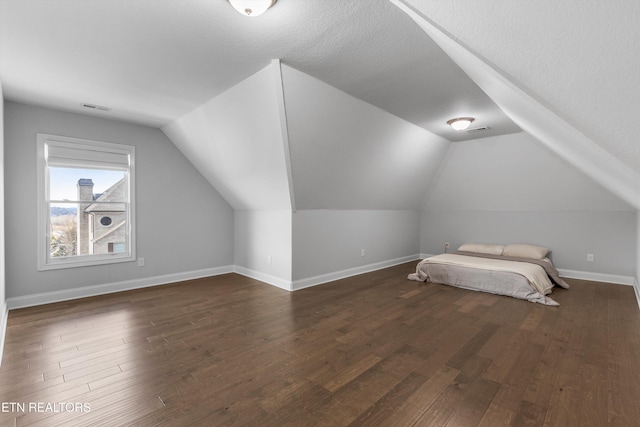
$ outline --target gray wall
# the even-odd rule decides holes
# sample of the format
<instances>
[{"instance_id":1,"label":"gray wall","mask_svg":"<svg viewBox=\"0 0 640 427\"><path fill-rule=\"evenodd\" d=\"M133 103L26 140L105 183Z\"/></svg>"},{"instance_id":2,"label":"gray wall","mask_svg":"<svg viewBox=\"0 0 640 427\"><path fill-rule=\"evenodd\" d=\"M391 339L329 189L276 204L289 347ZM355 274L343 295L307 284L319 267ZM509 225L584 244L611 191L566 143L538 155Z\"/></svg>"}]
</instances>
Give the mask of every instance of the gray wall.
<instances>
[{"instance_id":1,"label":"gray wall","mask_svg":"<svg viewBox=\"0 0 640 427\"><path fill-rule=\"evenodd\" d=\"M636 212L636 233L637 237L636 242L636 279L636 285L640 287L640 210Z\"/></svg>"},{"instance_id":2,"label":"gray wall","mask_svg":"<svg viewBox=\"0 0 640 427\"><path fill-rule=\"evenodd\" d=\"M635 209L556 155L528 134L519 133L454 144L438 178L427 197L421 220L421 253L434 254L444 252L444 242L450 242L452 250L464 242L487 243L532 243L552 248L554 261L559 268L614 275L634 276L637 262ZM587 253L594 253L594 262L586 262Z\"/></svg>"},{"instance_id":3,"label":"gray wall","mask_svg":"<svg viewBox=\"0 0 640 427\"><path fill-rule=\"evenodd\" d=\"M4 101L2 87L0 83L0 338L4 333L4 324L3 322L6 298L5 287L5 267L6 263L5 254L5 212L4 208L5 194L5 182L4 178L5 174L4 139ZM0 356L2 349L2 343L0 340Z\"/></svg>"},{"instance_id":4,"label":"gray wall","mask_svg":"<svg viewBox=\"0 0 640 427\"><path fill-rule=\"evenodd\" d=\"M294 210L338 209L351 210L419 210L424 196L437 167L446 153L449 143L444 139L293 68L283 64L282 68L288 137L290 149L293 187L295 203Z\"/></svg>"},{"instance_id":5,"label":"gray wall","mask_svg":"<svg viewBox=\"0 0 640 427\"><path fill-rule=\"evenodd\" d=\"M293 213L293 279L299 280L349 269L419 254L419 231L420 216L418 211L404 210L393 211L347 210L304 210ZM361 249L365 249L365 257L361 256Z\"/></svg>"},{"instance_id":6,"label":"gray wall","mask_svg":"<svg viewBox=\"0 0 640 427\"><path fill-rule=\"evenodd\" d=\"M235 265L247 270L245 273L274 284L288 288L291 281L292 263L292 238L291 211L285 210L259 210L255 211L235 210Z\"/></svg>"},{"instance_id":7,"label":"gray wall","mask_svg":"<svg viewBox=\"0 0 640 427\"><path fill-rule=\"evenodd\" d=\"M636 252L635 231L636 221L634 212L528 212L506 211L498 212L474 211L470 212L452 211L424 211L421 220L421 252L425 254L436 254L444 252L444 243L449 241L451 250L456 250L462 243L531 243L551 248L554 264L559 268L606 274L622 275L631 277L635 275ZM594 262L586 262L587 253L594 253Z\"/></svg>"},{"instance_id":8,"label":"gray wall","mask_svg":"<svg viewBox=\"0 0 640 427\"><path fill-rule=\"evenodd\" d=\"M146 127L22 104L7 102L5 106L5 164L6 278L6 294L7 298L82 287L233 265L233 211L228 204L193 167L160 130ZM36 268L36 136L37 132L132 145L136 147L137 257L145 257L145 267L140 267L134 262L38 272Z\"/></svg>"}]
</instances>

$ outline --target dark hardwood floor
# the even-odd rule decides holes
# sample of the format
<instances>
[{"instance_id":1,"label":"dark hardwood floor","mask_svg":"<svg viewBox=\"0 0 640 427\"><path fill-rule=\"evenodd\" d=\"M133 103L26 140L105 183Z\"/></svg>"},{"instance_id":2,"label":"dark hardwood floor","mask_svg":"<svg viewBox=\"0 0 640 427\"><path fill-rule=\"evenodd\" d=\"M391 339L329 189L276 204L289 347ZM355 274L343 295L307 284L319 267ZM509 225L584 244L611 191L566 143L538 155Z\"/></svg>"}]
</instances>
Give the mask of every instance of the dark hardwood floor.
<instances>
[{"instance_id":1,"label":"dark hardwood floor","mask_svg":"<svg viewBox=\"0 0 640 427\"><path fill-rule=\"evenodd\" d=\"M555 289L553 296L562 306L549 307L510 298L405 280L416 266L414 262L291 293L234 274L13 311L9 314L6 344L0 374L0 425L77 426L101 425L154 426L226 425L293 426L413 426L640 426L640 315L632 287L569 279L572 290Z\"/></svg>"}]
</instances>

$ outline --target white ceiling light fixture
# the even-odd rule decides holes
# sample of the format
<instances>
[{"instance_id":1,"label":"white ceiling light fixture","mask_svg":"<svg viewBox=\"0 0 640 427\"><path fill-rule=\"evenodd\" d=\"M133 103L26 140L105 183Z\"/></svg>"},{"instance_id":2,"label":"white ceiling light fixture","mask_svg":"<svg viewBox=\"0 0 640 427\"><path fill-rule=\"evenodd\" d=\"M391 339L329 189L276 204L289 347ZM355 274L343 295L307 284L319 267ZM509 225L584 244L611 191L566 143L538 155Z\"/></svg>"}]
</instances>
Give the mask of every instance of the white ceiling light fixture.
<instances>
[{"instance_id":1,"label":"white ceiling light fixture","mask_svg":"<svg viewBox=\"0 0 640 427\"><path fill-rule=\"evenodd\" d=\"M447 121L447 125L448 124L454 129L458 131L461 131L467 129L475 119L476 118L470 117L458 117L460 118L455 118Z\"/></svg>"},{"instance_id":2,"label":"white ceiling light fixture","mask_svg":"<svg viewBox=\"0 0 640 427\"><path fill-rule=\"evenodd\" d=\"M276 0L228 0L232 7L237 11L245 16L254 17L258 16L262 14L271 7L275 4Z\"/></svg>"}]
</instances>

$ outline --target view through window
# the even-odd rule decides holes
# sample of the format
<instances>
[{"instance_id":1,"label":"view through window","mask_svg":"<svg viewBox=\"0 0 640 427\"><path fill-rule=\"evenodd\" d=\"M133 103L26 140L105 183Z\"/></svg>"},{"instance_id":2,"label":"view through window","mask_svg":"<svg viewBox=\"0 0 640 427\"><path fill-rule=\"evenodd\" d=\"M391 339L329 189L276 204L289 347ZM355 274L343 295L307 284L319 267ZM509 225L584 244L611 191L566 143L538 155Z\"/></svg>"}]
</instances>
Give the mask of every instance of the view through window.
<instances>
[{"instance_id":1,"label":"view through window","mask_svg":"<svg viewBox=\"0 0 640 427\"><path fill-rule=\"evenodd\" d=\"M50 257L56 257L111 253L115 251L124 252L127 238L126 225L125 172L119 171L51 167L49 171L49 186L50 202L49 206L50 224Z\"/></svg>"},{"instance_id":2,"label":"view through window","mask_svg":"<svg viewBox=\"0 0 640 427\"><path fill-rule=\"evenodd\" d=\"M133 147L121 145L39 134L39 182L40 242L39 269L70 267L133 260L132 205Z\"/></svg>"}]
</instances>

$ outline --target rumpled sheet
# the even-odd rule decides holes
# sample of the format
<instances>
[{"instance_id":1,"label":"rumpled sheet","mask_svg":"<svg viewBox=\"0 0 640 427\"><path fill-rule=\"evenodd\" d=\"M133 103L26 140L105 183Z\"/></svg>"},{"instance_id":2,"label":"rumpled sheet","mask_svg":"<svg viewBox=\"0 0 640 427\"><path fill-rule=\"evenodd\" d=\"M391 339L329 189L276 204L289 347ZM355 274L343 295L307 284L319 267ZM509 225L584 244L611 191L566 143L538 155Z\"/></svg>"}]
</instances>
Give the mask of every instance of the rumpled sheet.
<instances>
[{"instance_id":1,"label":"rumpled sheet","mask_svg":"<svg viewBox=\"0 0 640 427\"><path fill-rule=\"evenodd\" d=\"M543 268L539 265L526 262L511 261L454 254L442 254L422 260L418 265L415 273L409 275L409 279L419 281L429 281L458 287L504 295L552 306L559 306L557 302L547 296L551 291L554 285ZM500 276L499 272L506 273Z\"/></svg>"},{"instance_id":2,"label":"rumpled sheet","mask_svg":"<svg viewBox=\"0 0 640 427\"><path fill-rule=\"evenodd\" d=\"M498 259L512 261L516 261L540 265L544 270L553 283L565 289L569 289L571 287L560 277L559 273L549 258L537 259L518 257L500 255L484 254L458 251L454 254L485 258Z\"/></svg>"}]
</instances>

